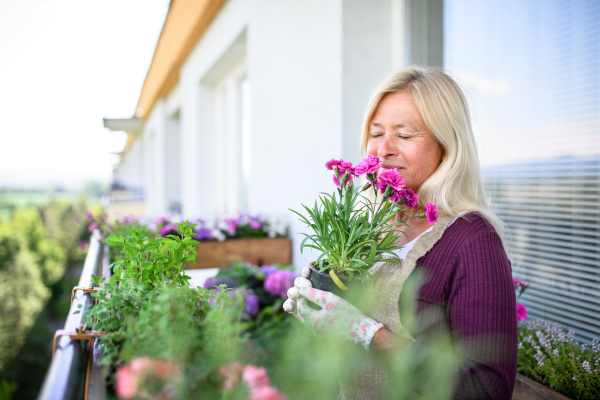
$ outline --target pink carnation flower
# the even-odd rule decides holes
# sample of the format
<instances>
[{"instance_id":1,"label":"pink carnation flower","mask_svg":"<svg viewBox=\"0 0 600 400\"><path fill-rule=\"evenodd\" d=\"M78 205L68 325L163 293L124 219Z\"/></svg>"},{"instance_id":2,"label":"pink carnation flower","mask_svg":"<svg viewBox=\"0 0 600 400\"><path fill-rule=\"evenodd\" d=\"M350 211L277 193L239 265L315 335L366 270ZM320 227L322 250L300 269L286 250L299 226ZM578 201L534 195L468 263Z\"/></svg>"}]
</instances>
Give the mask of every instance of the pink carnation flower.
<instances>
[{"instance_id":1,"label":"pink carnation flower","mask_svg":"<svg viewBox=\"0 0 600 400\"><path fill-rule=\"evenodd\" d=\"M330 161L326 162L326 164L325 165L328 170L332 170L343 162L343 160L341 160L331 159Z\"/></svg>"},{"instance_id":2,"label":"pink carnation flower","mask_svg":"<svg viewBox=\"0 0 600 400\"><path fill-rule=\"evenodd\" d=\"M341 187L340 181L339 181L335 175L333 177L333 181L337 187ZM348 186L351 181L352 181L353 177L352 173L351 175L350 173L346 181L345 186ZM341 178L343 175L344 174L340 174Z\"/></svg>"},{"instance_id":3,"label":"pink carnation flower","mask_svg":"<svg viewBox=\"0 0 600 400\"><path fill-rule=\"evenodd\" d=\"M437 218L440 212L436 210L437 206L427 202L426 207L426 217L430 225L434 225L437 221Z\"/></svg>"},{"instance_id":4,"label":"pink carnation flower","mask_svg":"<svg viewBox=\"0 0 600 400\"><path fill-rule=\"evenodd\" d=\"M409 189L405 189L405 196L407 200L406 205L407 207L412 208L417 207L418 203L418 195L415 194L413 190Z\"/></svg>"},{"instance_id":5,"label":"pink carnation flower","mask_svg":"<svg viewBox=\"0 0 600 400\"><path fill-rule=\"evenodd\" d=\"M350 175L354 175L355 173L352 162L347 162L343 160L340 160L340 162L338 166L340 177L347 172L351 173L350 174Z\"/></svg>"},{"instance_id":6,"label":"pink carnation flower","mask_svg":"<svg viewBox=\"0 0 600 400\"><path fill-rule=\"evenodd\" d=\"M405 182L404 178L400 175L396 169L390 168L392 169L384 169L378 176L378 188L385 192L388 186L393 188L393 189L398 191L404 188Z\"/></svg>"},{"instance_id":7,"label":"pink carnation flower","mask_svg":"<svg viewBox=\"0 0 600 400\"><path fill-rule=\"evenodd\" d=\"M368 154L368 157L364 159L355 166L354 172L356 176L360 176L364 174L371 174L376 173L379 168L380 164L379 158Z\"/></svg>"},{"instance_id":8,"label":"pink carnation flower","mask_svg":"<svg viewBox=\"0 0 600 400\"><path fill-rule=\"evenodd\" d=\"M516 307L517 317L517 321L521 321L527 319L528 313L527 309L523 304L519 303L517 303Z\"/></svg>"},{"instance_id":9,"label":"pink carnation flower","mask_svg":"<svg viewBox=\"0 0 600 400\"><path fill-rule=\"evenodd\" d=\"M525 287L525 285L520 279L514 278L513 277L513 282L516 290L517 287Z\"/></svg>"}]
</instances>

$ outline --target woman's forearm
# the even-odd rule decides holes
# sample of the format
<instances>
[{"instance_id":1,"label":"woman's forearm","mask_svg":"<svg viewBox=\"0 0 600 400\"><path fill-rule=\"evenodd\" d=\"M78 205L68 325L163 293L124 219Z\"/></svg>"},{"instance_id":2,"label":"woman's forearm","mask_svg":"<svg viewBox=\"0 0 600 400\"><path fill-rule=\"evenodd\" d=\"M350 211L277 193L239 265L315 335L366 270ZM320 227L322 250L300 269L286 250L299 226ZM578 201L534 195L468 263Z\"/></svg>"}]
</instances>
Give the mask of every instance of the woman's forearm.
<instances>
[{"instance_id":1,"label":"woman's forearm","mask_svg":"<svg viewBox=\"0 0 600 400\"><path fill-rule=\"evenodd\" d=\"M411 341L408 340L396 335L385 328L380 328L375 334L371 342L370 346L370 350L385 356L393 357L400 351L405 348L411 345Z\"/></svg>"}]
</instances>

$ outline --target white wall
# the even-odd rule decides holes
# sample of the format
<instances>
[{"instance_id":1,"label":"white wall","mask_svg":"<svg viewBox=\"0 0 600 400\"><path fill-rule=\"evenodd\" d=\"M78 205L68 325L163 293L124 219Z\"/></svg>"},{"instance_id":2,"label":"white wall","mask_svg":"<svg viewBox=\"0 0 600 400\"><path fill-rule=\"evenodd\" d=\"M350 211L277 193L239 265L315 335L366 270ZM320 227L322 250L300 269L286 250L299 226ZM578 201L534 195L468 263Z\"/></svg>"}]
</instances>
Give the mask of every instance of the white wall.
<instances>
[{"instance_id":1,"label":"white wall","mask_svg":"<svg viewBox=\"0 0 600 400\"><path fill-rule=\"evenodd\" d=\"M168 180L170 159L162 150L173 137L174 115L177 119L180 138L182 212L185 217L211 217L223 201L214 192L224 175L219 170L234 156L239 158L239 152L230 152L217 135L218 129L215 119L215 87L236 66L245 64L251 84L252 122L252 183L249 194L250 212L287 215L292 225L292 236L295 240L294 263L301 267L315 258L315 254L299 254L297 233L306 229L287 208L301 210L301 203L312 204L320 191L332 192L331 172L324 169L326 160L342 157L353 162L359 161L359 140L362 118L369 96L377 84L402 58L403 49L395 35L404 32L401 28L403 0L336 0L305 2L290 0L228 0L182 66L179 83L165 101L159 102L147 119L144 131L144 146L154 146L153 152L159 159L152 179L145 177L144 181L153 188L151 197L163 195L161 200L149 199L152 210L158 211L166 207L165 192L169 186L152 182L156 178ZM129 153L134 153L140 146L137 140Z\"/></svg>"}]
</instances>

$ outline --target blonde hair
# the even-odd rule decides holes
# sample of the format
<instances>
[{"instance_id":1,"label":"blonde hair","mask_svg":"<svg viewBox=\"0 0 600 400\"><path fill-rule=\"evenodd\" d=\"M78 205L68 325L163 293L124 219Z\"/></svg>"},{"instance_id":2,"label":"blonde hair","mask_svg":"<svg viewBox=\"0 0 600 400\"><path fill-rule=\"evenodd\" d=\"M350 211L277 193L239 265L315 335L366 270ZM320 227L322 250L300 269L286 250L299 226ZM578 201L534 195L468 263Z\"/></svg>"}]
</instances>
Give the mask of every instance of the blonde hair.
<instances>
[{"instance_id":1,"label":"blonde hair","mask_svg":"<svg viewBox=\"0 0 600 400\"><path fill-rule=\"evenodd\" d=\"M361 140L361 153L365 157L372 119L380 102L387 94L404 91L411 93L414 102L423 119L428 130L436 140L442 149L443 159L433 174L427 178L418 190L419 206L423 206L427 203L435 203L442 214L455 215L471 212L477 212L490 222L500 237L506 250L504 223L489 208L484 190L477 150L470 119L468 104L462 91L454 80L439 69L414 66L394 74L382 82L370 99L364 119Z\"/></svg>"}]
</instances>

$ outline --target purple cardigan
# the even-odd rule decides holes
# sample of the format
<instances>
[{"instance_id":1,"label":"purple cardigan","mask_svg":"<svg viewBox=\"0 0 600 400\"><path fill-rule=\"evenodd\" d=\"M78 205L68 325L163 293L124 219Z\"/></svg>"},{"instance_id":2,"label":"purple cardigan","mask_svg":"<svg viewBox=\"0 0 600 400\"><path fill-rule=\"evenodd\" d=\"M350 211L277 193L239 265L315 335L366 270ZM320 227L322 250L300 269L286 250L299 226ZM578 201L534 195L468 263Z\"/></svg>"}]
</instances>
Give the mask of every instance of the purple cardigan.
<instances>
[{"instance_id":1,"label":"purple cardigan","mask_svg":"<svg viewBox=\"0 0 600 400\"><path fill-rule=\"evenodd\" d=\"M426 357L429 350L428 344L433 334L449 332L460 358L459 373L454 399L511 399L516 375L518 339L516 313L516 299L510 264L499 237L490 223L478 214L469 214L450 225L436 245L424 256L418 259L415 271L420 271L424 278L424 283L419 292L416 301L417 330L410 332L416 341L410 349L419 357Z\"/></svg>"}]
</instances>

